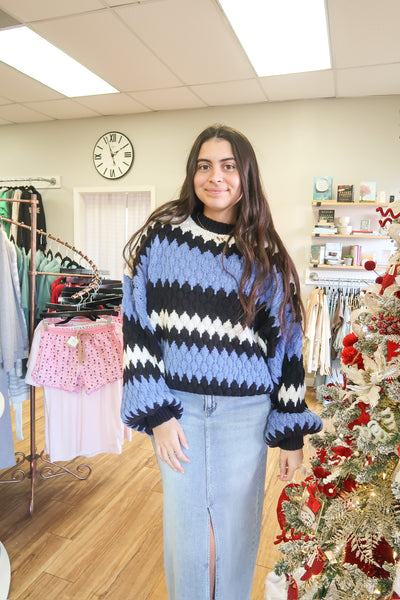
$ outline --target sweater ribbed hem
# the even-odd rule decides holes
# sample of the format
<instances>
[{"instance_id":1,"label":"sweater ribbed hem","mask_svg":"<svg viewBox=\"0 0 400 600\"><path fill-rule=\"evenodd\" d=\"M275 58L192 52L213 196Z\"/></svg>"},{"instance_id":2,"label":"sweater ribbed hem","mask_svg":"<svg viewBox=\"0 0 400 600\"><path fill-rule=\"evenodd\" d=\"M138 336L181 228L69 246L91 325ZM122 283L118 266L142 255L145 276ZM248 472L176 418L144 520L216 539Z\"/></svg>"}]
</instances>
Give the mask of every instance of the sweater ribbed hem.
<instances>
[{"instance_id":1,"label":"sweater ribbed hem","mask_svg":"<svg viewBox=\"0 0 400 600\"><path fill-rule=\"evenodd\" d=\"M169 420L174 417L174 413L167 407L160 408L152 414L147 417L148 427L151 429Z\"/></svg>"},{"instance_id":2,"label":"sweater ribbed hem","mask_svg":"<svg viewBox=\"0 0 400 600\"><path fill-rule=\"evenodd\" d=\"M302 436L298 437L294 437L282 440L278 443L279 448L283 450L293 451L296 450L303 448L304 444L304 440Z\"/></svg>"}]
</instances>

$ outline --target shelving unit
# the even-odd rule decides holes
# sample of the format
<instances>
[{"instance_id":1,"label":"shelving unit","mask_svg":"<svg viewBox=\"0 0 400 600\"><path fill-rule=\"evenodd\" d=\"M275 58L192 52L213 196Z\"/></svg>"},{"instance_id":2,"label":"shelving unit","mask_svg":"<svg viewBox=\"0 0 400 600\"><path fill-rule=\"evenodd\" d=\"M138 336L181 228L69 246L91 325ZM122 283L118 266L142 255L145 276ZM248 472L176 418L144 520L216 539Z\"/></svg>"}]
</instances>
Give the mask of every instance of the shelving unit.
<instances>
[{"instance_id":1,"label":"shelving unit","mask_svg":"<svg viewBox=\"0 0 400 600\"><path fill-rule=\"evenodd\" d=\"M362 245L363 252L368 253L375 253L391 251L389 244L390 236L384 233L372 234L364 234L359 232L357 219L368 218L371 222L371 230L375 231L379 231L379 216L376 211L377 207L389 207L391 203L364 202L355 202L313 201L312 206L313 210L326 208L335 210L335 220L341 216L348 216L353 229L357 230L357 233L345 234L339 234L311 233L312 245L325 245L324 243L336 241L341 242L343 246ZM309 268L310 272L320 269L341 273L350 271L367 273L362 265L351 265L353 266L342 265L314 264L310 263ZM353 276L358 277L356 273Z\"/></svg>"}]
</instances>

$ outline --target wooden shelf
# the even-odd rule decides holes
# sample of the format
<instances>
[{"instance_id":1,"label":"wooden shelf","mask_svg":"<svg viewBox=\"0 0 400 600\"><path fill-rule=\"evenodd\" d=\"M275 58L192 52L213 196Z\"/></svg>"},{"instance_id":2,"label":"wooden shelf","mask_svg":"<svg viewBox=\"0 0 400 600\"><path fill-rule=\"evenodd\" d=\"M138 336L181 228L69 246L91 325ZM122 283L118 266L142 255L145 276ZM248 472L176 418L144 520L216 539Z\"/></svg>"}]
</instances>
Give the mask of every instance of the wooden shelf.
<instances>
[{"instance_id":1,"label":"wooden shelf","mask_svg":"<svg viewBox=\"0 0 400 600\"><path fill-rule=\"evenodd\" d=\"M361 265L350 266L344 265L332 265L322 264L316 265L310 264L309 267L311 269L320 269L341 270L359 270L366 271L366 269Z\"/></svg>"},{"instance_id":2,"label":"wooden shelf","mask_svg":"<svg viewBox=\"0 0 400 600\"><path fill-rule=\"evenodd\" d=\"M313 207L326 207L330 206L341 207L364 207L362 208L371 207L380 207L390 206L394 203L388 203L366 202L337 202L331 201L327 202L319 201L313 201L312 204Z\"/></svg>"},{"instance_id":3,"label":"wooden shelf","mask_svg":"<svg viewBox=\"0 0 400 600\"><path fill-rule=\"evenodd\" d=\"M379 235L357 234L351 234L347 235L335 234L316 234L314 233L310 235L313 237L323 237L336 238L355 239L359 239L359 238L376 240L379 239L390 239L390 236L386 235Z\"/></svg>"}]
</instances>

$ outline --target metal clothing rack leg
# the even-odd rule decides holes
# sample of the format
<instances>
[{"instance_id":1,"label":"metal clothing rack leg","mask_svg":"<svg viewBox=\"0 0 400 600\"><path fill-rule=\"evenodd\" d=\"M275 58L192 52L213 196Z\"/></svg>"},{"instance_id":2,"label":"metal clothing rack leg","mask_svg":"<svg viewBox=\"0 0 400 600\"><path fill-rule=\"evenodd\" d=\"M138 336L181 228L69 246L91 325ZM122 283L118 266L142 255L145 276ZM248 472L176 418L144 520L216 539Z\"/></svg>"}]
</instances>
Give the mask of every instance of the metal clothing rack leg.
<instances>
[{"instance_id":1,"label":"metal clothing rack leg","mask_svg":"<svg viewBox=\"0 0 400 600\"><path fill-rule=\"evenodd\" d=\"M79 480L86 480L90 475L92 470L89 465L83 464L76 467L77 473L47 459L44 450L38 455L36 445L36 390L35 386L30 386L30 452L28 456L20 452L16 453L16 464L3 472L0 476L0 483L20 483L26 478L30 478L30 494L29 513L32 518L34 512L35 484L37 473L44 479L48 479L66 475L70 475ZM31 204L31 226L5 218L0 219L31 230L31 260L30 283L30 311L29 334L29 347L31 347L35 329L36 291L36 277L38 273L36 267L37 233L44 234L81 255L93 267L94 275L91 281L80 294L92 289L97 285L99 278L98 268L84 254L71 245L41 230L37 231L37 207L38 203L36 194L32 194L31 200L9 200ZM29 471L27 474L21 467L25 461L29 462ZM36 468L40 459L45 465L40 469ZM46 275L44 272L39 274Z\"/></svg>"}]
</instances>

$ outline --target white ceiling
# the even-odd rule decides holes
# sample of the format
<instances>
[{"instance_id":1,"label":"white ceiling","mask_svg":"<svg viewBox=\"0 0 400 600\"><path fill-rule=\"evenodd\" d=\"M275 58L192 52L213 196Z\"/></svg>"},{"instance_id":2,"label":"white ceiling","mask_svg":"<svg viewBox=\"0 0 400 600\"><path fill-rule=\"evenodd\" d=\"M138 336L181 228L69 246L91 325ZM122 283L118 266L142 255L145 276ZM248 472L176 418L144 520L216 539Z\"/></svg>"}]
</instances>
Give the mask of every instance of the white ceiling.
<instances>
[{"instance_id":1,"label":"white ceiling","mask_svg":"<svg viewBox=\"0 0 400 600\"><path fill-rule=\"evenodd\" d=\"M69 99L0 62L0 124L20 123L195 108L220 105L243 104L300 99L400 94L400 0L326 0L327 7L333 68L325 71L260 78L256 75L216 0L0 0L0 28L19 23L26 25L64 51L119 90L118 94L82 97Z\"/></svg>"}]
</instances>

